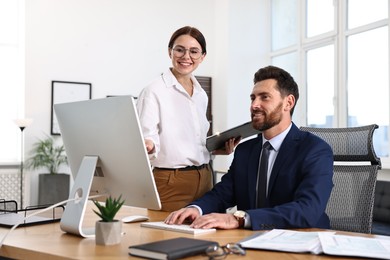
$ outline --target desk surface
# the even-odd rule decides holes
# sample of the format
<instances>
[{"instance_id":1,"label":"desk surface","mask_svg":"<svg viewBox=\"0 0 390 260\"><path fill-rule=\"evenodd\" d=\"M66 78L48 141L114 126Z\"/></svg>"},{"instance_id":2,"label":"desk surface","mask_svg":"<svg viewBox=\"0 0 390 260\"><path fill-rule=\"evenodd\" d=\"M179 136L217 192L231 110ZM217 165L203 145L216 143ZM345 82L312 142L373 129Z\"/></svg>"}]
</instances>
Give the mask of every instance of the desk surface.
<instances>
[{"instance_id":1,"label":"desk surface","mask_svg":"<svg viewBox=\"0 0 390 260\"><path fill-rule=\"evenodd\" d=\"M42 225L26 227L19 227L9 234L0 250L0 255L18 259L126 259L133 258L128 255L128 246L154 241L172 238L182 236L217 241L222 245L231 242L237 242L246 237L254 234L254 232L249 230L217 230L217 232L194 236L187 234L169 231L140 227L140 223L124 223L123 228L124 234L121 244L110 246L96 246L94 238L84 238L64 233L60 228L60 223L51 223ZM335 257L323 255L298 254L257 250L247 250L247 259L336 259ZM163 220L168 213L137 208L130 208L126 207L121 209L118 215L118 219L128 215L148 215L151 221L156 221ZM86 213L83 226L93 226L98 218L89 207ZM0 237L1 239L9 229L4 228L0 228ZM245 257L239 256L229 255L227 259L241 259ZM207 259L204 255L190 259ZM353 259L355 258L345 258L337 257L337 259Z\"/></svg>"}]
</instances>

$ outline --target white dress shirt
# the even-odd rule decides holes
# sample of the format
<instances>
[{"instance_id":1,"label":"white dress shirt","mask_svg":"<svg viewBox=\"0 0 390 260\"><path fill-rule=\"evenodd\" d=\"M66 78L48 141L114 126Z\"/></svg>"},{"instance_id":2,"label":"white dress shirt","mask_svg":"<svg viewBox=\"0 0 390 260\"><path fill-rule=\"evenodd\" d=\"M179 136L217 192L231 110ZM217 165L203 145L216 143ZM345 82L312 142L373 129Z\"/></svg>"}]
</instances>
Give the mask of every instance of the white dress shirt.
<instances>
[{"instance_id":1,"label":"white dress shirt","mask_svg":"<svg viewBox=\"0 0 390 260\"><path fill-rule=\"evenodd\" d=\"M270 177L275 160L282 144L286 136L290 130L292 125L292 122L289 127L281 133L276 136L270 140L268 140L263 137L263 140L262 147L267 140L272 146L274 148L270 150L268 166L267 179L267 195L268 193L268 186ZM244 220L244 227L247 228L251 227L251 221L250 217L247 213ZM202 214L203 216L203 211L199 206L195 205L190 205L187 207L193 207L197 208L201 216ZM260 165L260 161L259 159L259 163Z\"/></svg>"},{"instance_id":2,"label":"white dress shirt","mask_svg":"<svg viewBox=\"0 0 390 260\"><path fill-rule=\"evenodd\" d=\"M286 136L290 130L292 125L292 122L289 127L281 133L276 136L270 140L268 140L263 137L263 141L262 145L264 145L264 143L268 141L271 145L274 148L270 150L268 165L267 178L267 185L266 196L268 196L268 189L271 172L278 153L283 142ZM251 227L251 221L250 217L247 213L244 224L244 227L247 228ZM260 161L259 159L259 163L260 165Z\"/></svg>"},{"instance_id":3,"label":"white dress shirt","mask_svg":"<svg viewBox=\"0 0 390 260\"><path fill-rule=\"evenodd\" d=\"M263 138L263 142L262 146L267 141L271 144L273 149L270 150L268 165L267 178L267 188L266 195L268 198L268 189L270 177L273 167L276 158L282 144L286 136L290 130L292 125L292 122L289 127L281 133L276 136L270 140ZM260 162L259 160L259 164L260 166Z\"/></svg>"},{"instance_id":4,"label":"white dress shirt","mask_svg":"<svg viewBox=\"0 0 390 260\"><path fill-rule=\"evenodd\" d=\"M193 165L197 166L209 163L210 159L210 154L206 147L206 138L210 125L206 116L208 101L207 95L193 75L191 77L193 84L193 93L192 97L188 94L170 70L168 70L141 91L137 101L137 108L143 133L145 139L149 139L154 142L156 151L150 158L152 166L163 168L180 168Z\"/></svg>"}]
</instances>

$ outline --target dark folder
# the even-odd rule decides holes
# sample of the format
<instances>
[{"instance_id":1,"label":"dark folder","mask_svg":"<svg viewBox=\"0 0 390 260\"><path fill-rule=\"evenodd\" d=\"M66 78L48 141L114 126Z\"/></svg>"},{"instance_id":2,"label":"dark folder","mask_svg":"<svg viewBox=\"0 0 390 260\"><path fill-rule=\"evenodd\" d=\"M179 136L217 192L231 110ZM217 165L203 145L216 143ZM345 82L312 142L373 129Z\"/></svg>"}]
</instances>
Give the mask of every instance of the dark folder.
<instances>
[{"instance_id":1,"label":"dark folder","mask_svg":"<svg viewBox=\"0 0 390 260\"><path fill-rule=\"evenodd\" d=\"M177 259L185 257L197 255L205 253L205 250L210 246L215 246L219 244L216 242L191 238L181 237L166 240L162 240L154 242L143 244L131 246L129 248L129 254L135 256L151 259Z\"/></svg>"},{"instance_id":2,"label":"dark folder","mask_svg":"<svg viewBox=\"0 0 390 260\"><path fill-rule=\"evenodd\" d=\"M225 131L208 137L206 141L206 146L209 151L213 151L224 147L226 141L232 138L239 138L241 137L243 139L260 133L260 131L253 128L251 122L248 122L230 129Z\"/></svg>"}]
</instances>

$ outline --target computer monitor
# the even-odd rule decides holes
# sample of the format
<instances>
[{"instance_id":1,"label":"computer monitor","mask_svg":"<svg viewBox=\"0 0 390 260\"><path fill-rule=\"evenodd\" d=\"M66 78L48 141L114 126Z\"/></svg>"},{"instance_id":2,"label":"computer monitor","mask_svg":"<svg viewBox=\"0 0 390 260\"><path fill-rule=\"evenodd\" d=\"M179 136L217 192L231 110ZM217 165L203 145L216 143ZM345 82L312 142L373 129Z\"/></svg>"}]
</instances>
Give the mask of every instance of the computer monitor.
<instances>
[{"instance_id":1,"label":"computer monitor","mask_svg":"<svg viewBox=\"0 0 390 260\"><path fill-rule=\"evenodd\" d=\"M72 175L74 179L74 183L64 213L61 219L61 229L66 232L86 237L94 236L94 229L81 227L88 198L92 195L106 194L115 197L122 195L126 205L157 210L161 209L160 199L156 188L137 113L134 98L130 96L120 96L67 103L57 104L54 107ZM100 200L104 201L106 197L102 196Z\"/></svg>"}]
</instances>

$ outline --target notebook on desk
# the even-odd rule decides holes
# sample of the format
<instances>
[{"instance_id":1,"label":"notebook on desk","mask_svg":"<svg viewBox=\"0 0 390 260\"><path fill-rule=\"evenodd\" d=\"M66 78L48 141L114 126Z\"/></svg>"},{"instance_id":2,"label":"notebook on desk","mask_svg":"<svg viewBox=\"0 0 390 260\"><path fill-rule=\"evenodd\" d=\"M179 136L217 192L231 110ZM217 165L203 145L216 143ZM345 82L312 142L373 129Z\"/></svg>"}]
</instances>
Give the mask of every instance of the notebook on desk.
<instances>
[{"instance_id":1,"label":"notebook on desk","mask_svg":"<svg viewBox=\"0 0 390 260\"><path fill-rule=\"evenodd\" d=\"M4 210L0 210L0 227L4 227L9 228L13 227L14 225L18 225L19 227L35 225L51 223L56 222L60 222L62 214L64 210L64 206L59 206L50 210L49 212L43 212L36 215L31 215L37 213L37 211L43 211L47 206L32 206L34 207L29 207L25 209L19 210L10 211Z\"/></svg>"},{"instance_id":2,"label":"notebook on desk","mask_svg":"<svg viewBox=\"0 0 390 260\"><path fill-rule=\"evenodd\" d=\"M41 222L51 220L49 221L53 220L51 219L40 217L38 217L34 216L26 220L24 220L24 214L18 213L9 213L5 214L1 214L0 217L0 226L5 227L11 227L17 224L20 224L20 226L26 225L33 224L37 222Z\"/></svg>"},{"instance_id":3,"label":"notebook on desk","mask_svg":"<svg viewBox=\"0 0 390 260\"><path fill-rule=\"evenodd\" d=\"M197 229L190 227L191 226L187 224L175 225L171 225L167 224L162 221L158 222L145 222L141 223L141 227L144 227L153 228L165 230L178 232L196 235L201 234L207 233L214 232L217 230L213 228L209 229Z\"/></svg>"},{"instance_id":4,"label":"notebook on desk","mask_svg":"<svg viewBox=\"0 0 390 260\"><path fill-rule=\"evenodd\" d=\"M132 255L149 259L181 259L189 256L193 256L203 254L208 247L213 246L218 246L218 243L213 241L195 239L191 238L180 237L176 238L135 245L129 247L129 254Z\"/></svg>"}]
</instances>

